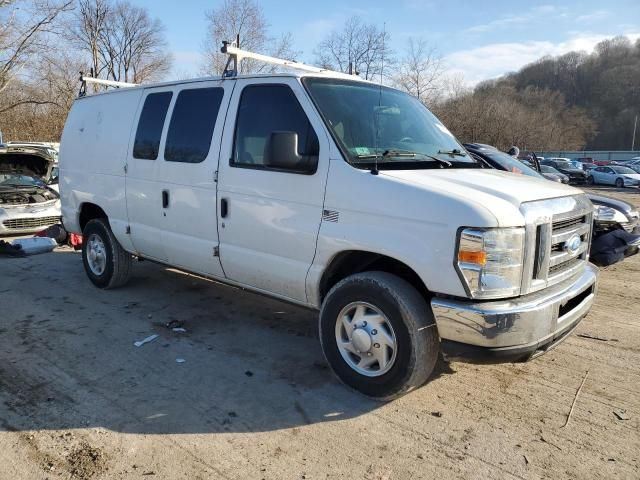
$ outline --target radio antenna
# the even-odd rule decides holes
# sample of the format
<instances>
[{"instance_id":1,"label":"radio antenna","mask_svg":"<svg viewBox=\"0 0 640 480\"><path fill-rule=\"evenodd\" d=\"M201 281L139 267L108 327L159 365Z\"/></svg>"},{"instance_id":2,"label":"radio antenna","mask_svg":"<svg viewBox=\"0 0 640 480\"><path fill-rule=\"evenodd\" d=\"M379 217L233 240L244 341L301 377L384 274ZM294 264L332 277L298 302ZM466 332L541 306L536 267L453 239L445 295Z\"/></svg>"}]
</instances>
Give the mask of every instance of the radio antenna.
<instances>
[{"instance_id":1,"label":"radio antenna","mask_svg":"<svg viewBox=\"0 0 640 480\"><path fill-rule=\"evenodd\" d=\"M379 118L381 106L382 88L383 81L384 61L385 46L386 28L386 22L384 22L383 25L382 45L381 62L380 78L379 89L379 97L378 110L374 117L376 128L375 151L374 163L374 167L371 172L372 174L377 175L379 171L378 170L378 149L379 145L380 123Z\"/></svg>"}]
</instances>

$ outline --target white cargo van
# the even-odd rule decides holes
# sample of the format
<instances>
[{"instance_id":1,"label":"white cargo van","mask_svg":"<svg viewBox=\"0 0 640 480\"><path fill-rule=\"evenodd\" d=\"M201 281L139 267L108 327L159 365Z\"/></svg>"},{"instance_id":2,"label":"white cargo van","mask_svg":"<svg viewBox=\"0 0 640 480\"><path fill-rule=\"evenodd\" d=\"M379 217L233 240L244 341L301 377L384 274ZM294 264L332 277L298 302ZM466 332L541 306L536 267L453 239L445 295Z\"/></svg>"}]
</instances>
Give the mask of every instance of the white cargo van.
<instances>
[{"instance_id":1,"label":"white cargo van","mask_svg":"<svg viewBox=\"0 0 640 480\"><path fill-rule=\"evenodd\" d=\"M441 351L447 359L482 361L524 361L550 349L566 337L589 311L596 292L597 270L588 263L593 207L581 191L555 183L483 168L418 100L404 93L344 74L308 69L280 75L230 76L125 88L80 98L75 102L65 125L60 152L60 189L65 228L84 235L83 260L88 278L99 288L123 286L129 276L133 255L320 310L320 340L328 362L341 381L369 396L389 400L426 382Z\"/></svg>"}]
</instances>

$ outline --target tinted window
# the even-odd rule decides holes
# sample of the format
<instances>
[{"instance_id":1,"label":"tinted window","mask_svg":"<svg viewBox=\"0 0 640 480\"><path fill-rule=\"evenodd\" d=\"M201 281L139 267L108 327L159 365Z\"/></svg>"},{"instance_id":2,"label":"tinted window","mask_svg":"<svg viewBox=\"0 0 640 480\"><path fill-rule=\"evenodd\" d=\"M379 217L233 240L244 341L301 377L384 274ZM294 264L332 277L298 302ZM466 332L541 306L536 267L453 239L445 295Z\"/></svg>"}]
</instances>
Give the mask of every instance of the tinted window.
<instances>
[{"instance_id":1,"label":"tinted window","mask_svg":"<svg viewBox=\"0 0 640 480\"><path fill-rule=\"evenodd\" d=\"M194 163L202 162L207 156L210 148L213 132L224 92L222 88L202 88L183 90L179 93L174 107L166 141L164 157L167 161Z\"/></svg>"},{"instance_id":2,"label":"tinted window","mask_svg":"<svg viewBox=\"0 0 640 480\"><path fill-rule=\"evenodd\" d=\"M491 160L501 169L512 173L521 174L534 177L540 177L539 173L522 162L505 153L495 150L484 150L483 154Z\"/></svg>"},{"instance_id":3,"label":"tinted window","mask_svg":"<svg viewBox=\"0 0 640 480\"><path fill-rule=\"evenodd\" d=\"M157 158L162 131L168 107L172 96L172 92L150 93L146 98L140 117L138 125L134 144L133 153L134 158L155 160Z\"/></svg>"},{"instance_id":4,"label":"tinted window","mask_svg":"<svg viewBox=\"0 0 640 480\"><path fill-rule=\"evenodd\" d=\"M235 136L234 155L231 162L232 166L240 166L252 168L270 168L265 155L272 133L293 132L297 134L297 154L302 157L297 165L293 165L286 170L313 173L317 163L318 139L305 113L290 88L284 85L257 85L247 87L243 90L238 111Z\"/></svg>"}]
</instances>

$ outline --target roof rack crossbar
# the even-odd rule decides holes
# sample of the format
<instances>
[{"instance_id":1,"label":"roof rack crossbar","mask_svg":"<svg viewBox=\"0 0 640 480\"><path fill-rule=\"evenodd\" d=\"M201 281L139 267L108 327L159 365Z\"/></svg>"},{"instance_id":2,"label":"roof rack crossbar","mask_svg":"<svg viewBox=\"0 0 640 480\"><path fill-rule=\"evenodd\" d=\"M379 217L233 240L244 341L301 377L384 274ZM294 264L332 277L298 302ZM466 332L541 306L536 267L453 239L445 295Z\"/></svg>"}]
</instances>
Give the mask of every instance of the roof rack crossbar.
<instances>
[{"instance_id":1,"label":"roof rack crossbar","mask_svg":"<svg viewBox=\"0 0 640 480\"><path fill-rule=\"evenodd\" d=\"M341 72L334 72L330 70L317 67L293 61L256 53L241 49L236 46L236 42L223 41L223 45L220 52L229 55L229 58L222 76L223 78L234 77L238 75L240 61L246 58L252 59L275 65L278 65L299 70L317 73L326 72L337 73L343 75L345 74ZM229 67L233 64L232 68Z\"/></svg>"},{"instance_id":2,"label":"roof rack crossbar","mask_svg":"<svg viewBox=\"0 0 640 480\"><path fill-rule=\"evenodd\" d=\"M79 97L82 97L86 95L86 89L87 83L90 83L102 85L109 87L120 88L126 88L138 86L138 84L134 83L116 81L96 78L92 76L87 76L82 72L80 72L80 77L81 85L79 93Z\"/></svg>"}]
</instances>

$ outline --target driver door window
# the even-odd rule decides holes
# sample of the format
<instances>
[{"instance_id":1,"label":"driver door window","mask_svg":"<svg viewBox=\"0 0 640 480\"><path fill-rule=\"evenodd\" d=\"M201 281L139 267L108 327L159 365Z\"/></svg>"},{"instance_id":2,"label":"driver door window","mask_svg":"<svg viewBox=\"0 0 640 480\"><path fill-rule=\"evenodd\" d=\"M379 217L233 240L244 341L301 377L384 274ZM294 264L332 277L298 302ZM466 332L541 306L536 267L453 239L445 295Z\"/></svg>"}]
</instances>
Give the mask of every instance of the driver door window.
<instances>
[{"instance_id":1,"label":"driver door window","mask_svg":"<svg viewBox=\"0 0 640 480\"><path fill-rule=\"evenodd\" d=\"M252 85L244 88L239 105L235 133L234 150L230 165L236 167L283 171L294 173L311 174L316 171L318 158L318 138L306 115L291 89L285 85ZM274 134L286 133L296 133L297 139L296 153L299 159L286 165L271 157L275 149L270 144L274 138Z\"/></svg>"}]
</instances>

